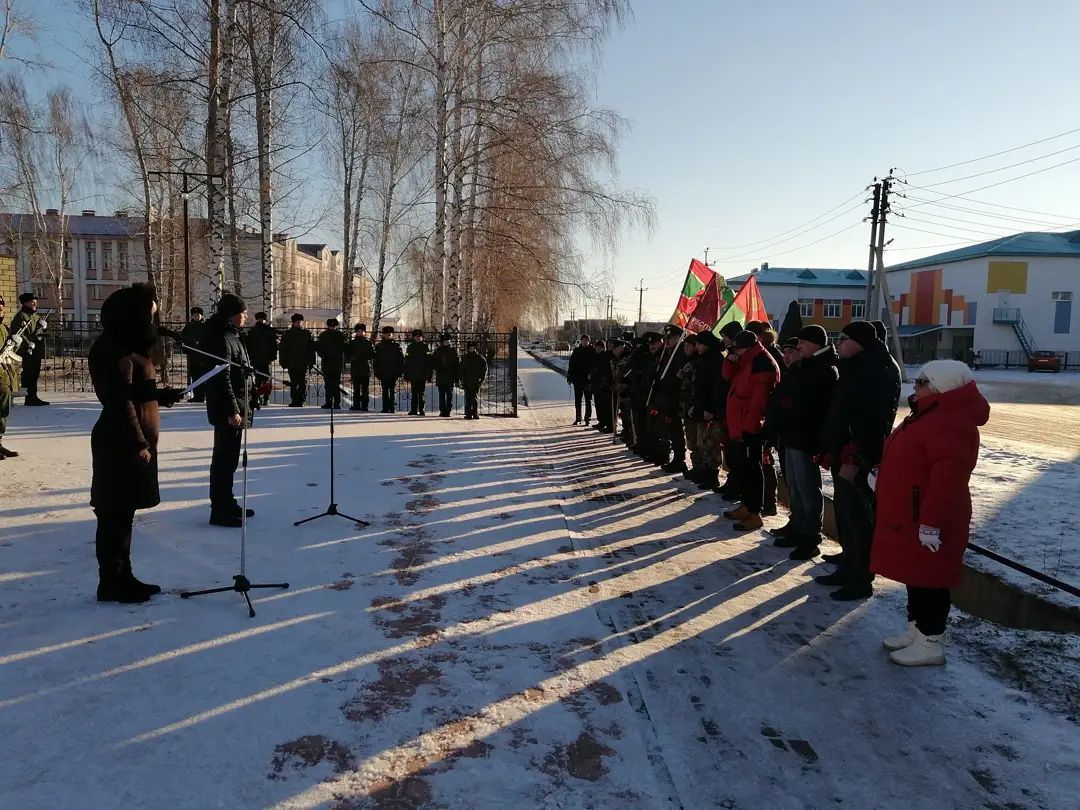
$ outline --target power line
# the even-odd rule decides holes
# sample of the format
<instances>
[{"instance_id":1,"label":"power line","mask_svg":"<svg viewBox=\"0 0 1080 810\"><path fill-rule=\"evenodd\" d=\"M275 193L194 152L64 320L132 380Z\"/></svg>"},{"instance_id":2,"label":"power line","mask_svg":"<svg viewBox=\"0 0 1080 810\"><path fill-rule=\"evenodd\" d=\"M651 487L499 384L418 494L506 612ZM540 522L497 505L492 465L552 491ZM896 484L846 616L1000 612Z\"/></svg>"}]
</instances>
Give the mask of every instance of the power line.
<instances>
[{"instance_id":1,"label":"power line","mask_svg":"<svg viewBox=\"0 0 1080 810\"><path fill-rule=\"evenodd\" d=\"M961 226L952 226L945 223L939 223L905 215L900 215L904 218L913 221L938 227L944 227L951 228L955 230L964 231L997 238L1010 234L993 233L985 231L981 231L970 228L966 228Z\"/></svg>"},{"instance_id":2,"label":"power line","mask_svg":"<svg viewBox=\"0 0 1080 810\"><path fill-rule=\"evenodd\" d=\"M743 244L730 246L720 246L715 249L719 250L738 250L745 248L772 242L779 238L800 230L822 218L827 216L842 207L865 194L867 190L863 189L851 197L823 213L816 216L797 226L769 237ZM810 229L811 230L826 223L822 222Z\"/></svg>"},{"instance_id":3,"label":"power line","mask_svg":"<svg viewBox=\"0 0 1080 810\"><path fill-rule=\"evenodd\" d=\"M1051 153L997 168L961 177L951 179L928 184L922 188L931 188L937 186L946 185L957 182L1003 171L1020 166L1036 162L1051 157L1075 150L1080 148L1080 143Z\"/></svg>"},{"instance_id":4,"label":"power line","mask_svg":"<svg viewBox=\"0 0 1080 810\"><path fill-rule=\"evenodd\" d=\"M771 251L772 248L801 237L818 228L863 207L864 200L855 205L813 226L786 238L760 247L745 253L718 258L714 262L728 262L748 258L756 255L760 255L765 251ZM785 255L781 253L775 255Z\"/></svg>"},{"instance_id":5,"label":"power line","mask_svg":"<svg viewBox=\"0 0 1080 810\"><path fill-rule=\"evenodd\" d=\"M940 200L934 201L922 201L926 204L936 205L947 199L955 199L1005 210L1012 210L1030 214L1068 219L1072 219L1073 215L1063 215L995 203L959 195L946 195L942 192L935 191L917 186L911 186L911 188L928 191L933 194L937 194L942 195Z\"/></svg>"},{"instance_id":6,"label":"power line","mask_svg":"<svg viewBox=\"0 0 1080 810\"><path fill-rule=\"evenodd\" d=\"M779 253L771 254L774 256L783 256L823 242L848 231L863 224L863 220L862 219L845 227L840 230L810 242ZM726 260L717 260L721 262Z\"/></svg>"},{"instance_id":7,"label":"power line","mask_svg":"<svg viewBox=\"0 0 1080 810\"><path fill-rule=\"evenodd\" d=\"M961 212L992 219L1004 220L1010 222L1038 225L1046 227L1061 227L1065 223L1056 223L1008 214L1001 214L989 212L962 206L958 206L917 197L906 196L907 199L925 203L932 207ZM1072 219L1074 218L1061 215L1061 219ZM945 216L936 213L935 216Z\"/></svg>"},{"instance_id":8,"label":"power line","mask_svg":"<svg viewBox=\"0 0 1080 810\"><path fill-rule=\"evenodd\" d=\"M1019 180L1074 163L1080 162L1080 156L1063 162L1029 172L1019 176L1000 181L977 188L944 196L942 200L957 198L969 194L975 193ZM913 188L930 191L933 193L941 193L923 186L913 186ZM925 204L924 202L910 207L914 208Z\"/></svg>"},{"instance_id":9,"label":"power line","mask_svg":"<svg viewBox=\"0 0 1080 810\"><path fill-rule=\"evenodd\" d=\"M905 174L905 178L919 176L924 174L933 173L985 160L1002 155L1025 149L1036 145L1054 140L1073 134L1080 132L1080 128L1078 128L1034 141L1020 146L1014 147L979 157L913 173Z\"/></svg>"}]
</instances>

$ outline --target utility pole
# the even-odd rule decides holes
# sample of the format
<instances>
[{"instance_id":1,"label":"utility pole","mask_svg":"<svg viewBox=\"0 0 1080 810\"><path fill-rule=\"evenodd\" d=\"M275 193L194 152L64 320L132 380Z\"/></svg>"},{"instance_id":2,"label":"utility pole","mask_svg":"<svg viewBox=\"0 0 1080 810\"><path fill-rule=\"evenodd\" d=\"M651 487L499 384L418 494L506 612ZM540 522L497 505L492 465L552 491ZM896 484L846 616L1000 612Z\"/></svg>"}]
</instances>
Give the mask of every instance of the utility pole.
<instances>
[{"instance_id":1,"label":"utility pole","mask_svg":"<svg viewBox=\"0 0 1080 810\"><path fill-rule=\"evenodd\" d=\"M882 186L881 182L875 182L873 186L873 204L870 217L871 227L869 246L869 255L864 308L864 317L869 319L873 304L875 285L876 249L878 241L878 228Z\"/></svg>"},{"instance_id":2,"label":"utility pole","mask_svg":"<svg viewBox=\"0 0 1080 810\"><path fill-rule=\"evenodd\" d=\"M639 302L638 323L642 322L643 318L643 293L649 289L643 287L644 278L639 281L640 286L635 290L639 292Z\"/></svg>"},{"instance_id":3,"label":"utility pole","mask_svg":"<svg viewBox=\"0 0 1080 810\"><path fill-rule=\"evenodd\" d=\"M867 320L878 320L869 313L877 309L879 297L884 305L886 326L891 353L900 368L901 379L906 383L907 377L895 316L892 309L884 261L885 231L887 216L890 212L889 197L894 179L891 169L889 175L882 179L877 197L878 222L876 242L872 245L876 276L873 286Z\"/></svg>"}]
</instances>

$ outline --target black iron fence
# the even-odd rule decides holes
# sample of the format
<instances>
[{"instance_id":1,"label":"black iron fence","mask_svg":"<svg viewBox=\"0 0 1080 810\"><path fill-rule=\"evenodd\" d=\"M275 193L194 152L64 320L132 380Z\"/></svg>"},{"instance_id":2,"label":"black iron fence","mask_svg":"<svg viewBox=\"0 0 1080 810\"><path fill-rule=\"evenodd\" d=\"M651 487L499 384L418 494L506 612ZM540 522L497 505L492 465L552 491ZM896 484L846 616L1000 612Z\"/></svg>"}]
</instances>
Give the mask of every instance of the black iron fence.
<instances>
[{"instance_id":1,"label":"black iron fence","mask_svg":"<svg viewBox=\"0 0 1080 810\"><path fill-rule=\"evenodd\" d=\"M980 350L979 368L1027 369L1028 365L1028 356L1022 349L1014 350ZM958 353L945 350L930 350L924 351L906 346L904 352L905 362L912 365L920 365L931 360L952 359L967 362L967 356L962 352ZM1062 370L1080 370L1080 350L1069 352L1053 352L1060 360Z\"/></svg>"},{"instance_id":2,"label":"black iron fence","mask_svg":"<svg viewBox=\"0 0 1080 810\"><path fill-rule=\"evenodd\" d=\"M460 333L454 336L453 343L459 354L464 355L467 342L474 341L487 362L487 377L479 394L479 413L485 416L517 416L517 329L504 333ZM102 329L98 322L70 322L46 333L46 355L39 384L41 392L87 393L93 391L87 365L88 350ZM182 386L187 384L187 359L178 342L163 338L160 371L164 384ZM274 389L271 401L278 404L288 404L289 396L286 371L276 363L271 368ZM325 388L319 374L313 373L308 376L308 404L321 405L325 400ZM404 379L398 381L395 397L398 410L407 410L412 386ZM370 387L372 407L377 410L381 407L381 385L372 377ZM438 394L434 382L427 384L427 405L429 410L438 411ZM464 397L461 388L455 388L454 399L455 413L463 413ZM401 332L394 335L404 349L411 338L411 333ZM438 332L431 332L424 337L433 349L438 344ZM347 363L342 384L352 388ZM165 324L179 332L184 324ZM323 329L315 328L310 330L316 338Z\"/></svg>"}]
</instances>

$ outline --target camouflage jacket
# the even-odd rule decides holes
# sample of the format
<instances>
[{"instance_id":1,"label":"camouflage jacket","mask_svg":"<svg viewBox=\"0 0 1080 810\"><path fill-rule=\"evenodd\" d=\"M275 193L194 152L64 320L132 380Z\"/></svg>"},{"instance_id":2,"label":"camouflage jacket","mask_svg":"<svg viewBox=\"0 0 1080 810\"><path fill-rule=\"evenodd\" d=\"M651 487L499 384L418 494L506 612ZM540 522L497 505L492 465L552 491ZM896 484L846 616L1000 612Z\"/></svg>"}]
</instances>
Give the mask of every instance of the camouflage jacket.
<instances>
[{"instance_id":1,"label":"camouflage jacket","mask_svg":"<svg viewBox=\"0 0 1080 810\"><path fill-rule=\"evenodd\" d=\"M680 410L683 418L695 418L693 406L694 402L695 383L698 359L695 355L688 358L680 371Z\"/></svg>"}]
</instances>

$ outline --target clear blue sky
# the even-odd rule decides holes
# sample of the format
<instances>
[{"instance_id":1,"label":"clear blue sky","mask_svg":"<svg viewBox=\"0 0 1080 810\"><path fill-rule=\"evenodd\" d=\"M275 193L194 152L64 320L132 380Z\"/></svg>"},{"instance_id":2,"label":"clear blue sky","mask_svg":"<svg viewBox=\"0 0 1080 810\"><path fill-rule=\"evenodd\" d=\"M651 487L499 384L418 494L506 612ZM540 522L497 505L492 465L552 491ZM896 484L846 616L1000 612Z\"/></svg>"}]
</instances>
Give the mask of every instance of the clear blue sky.
<instances>
[{"instance_id":1,"label":"clear blue sky","mask_svg":"<svg viewBox=\"0 0 1080 810\"><path fill-rule=\"evenodd\" d=\"M756 0L637 0L634 19L603 48L596 87L598 104L614 108L633 123L621 150L619 183L653 194L660 222L651 236L634 232L623 240L615 266L617 311L636 317L638 279L645 277L645 315L665 320L671 312L689 259L709 245L718 270L732 277L766 261L777 266L865 267L868 226L856 225L867 210L857 209L774 246L764 239L796 227L857 194L872 178L894 166L912 173L996 152L1080 127L1076 88L1080 74L1080 4L1069 0L941 0L880 4L854 0ZM972 195L979 200L1065 215L1056 219L953 200L948 203L1047 224L984 218L967 212L923 206L910 215L933 222L893 221L943 235L894 228L888 261L901 261L945 249L928 246L987 239L1014 231L1080 222L1080 161ZM45 18L49 56L62 72L38 79L44 85L63 79L93 97L78 55L80 37L90 33L68 4L40 14ZM1080 145L1080 132L999 157L911 179L922 185L981 172ZM941 194L962 192L1080 157L1079 148L1025 166L938 187ZM341 17L350 0L328 2L330 20ZM850 231L805 247L850 225ZM336 242L330 231L311 237Z\"/></svg>"}]
</instances>

